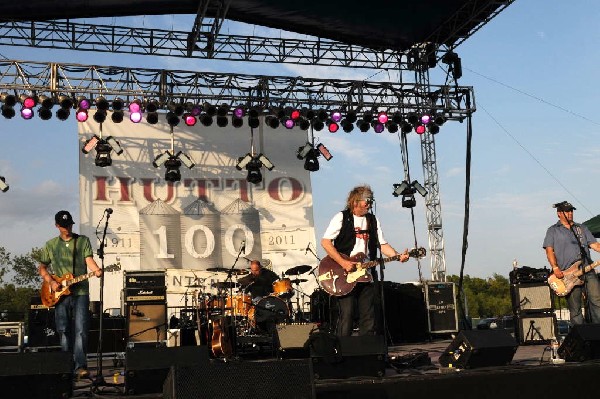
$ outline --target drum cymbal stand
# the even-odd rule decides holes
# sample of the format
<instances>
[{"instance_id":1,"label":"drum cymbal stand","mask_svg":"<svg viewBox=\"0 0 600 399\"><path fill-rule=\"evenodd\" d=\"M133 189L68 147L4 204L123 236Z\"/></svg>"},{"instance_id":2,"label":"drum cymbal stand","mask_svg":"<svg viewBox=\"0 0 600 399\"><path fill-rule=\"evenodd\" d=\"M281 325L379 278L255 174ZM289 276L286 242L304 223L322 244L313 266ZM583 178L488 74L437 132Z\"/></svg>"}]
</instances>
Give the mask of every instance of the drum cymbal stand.
<instances>
[{"instance_id":1,"label":"drum cymbal stand","mask_svg":"<svg viewBox=\"0 0 600 399\"><path fill-rule=\"evenodd\" d=\"M236 338L237 326L234 308L234 301L233 292L234 284L230 284L229 289L229 296L231 299L231 330L233 333L231 336L231 344L234 356L238 355L237 354L237 347ZM229 282L232 283L233 277L233 273L236 265L240 257L245 251L246 243L243 239L239 250L233 264L229 270L225 282ZM225 307L226 299L223 304L223 318L225 315Z\"/></svg>"},{"instance_id":2,"label":"drum cymbal stand","mask_svg":"<svg viewBox=\"0 0 600 399\"><path fill-rule=\"evenodd\" d=\"M307 321L305 317L304 319L303 305L301 308L300 303L300 295L302 295L302 304L304 305L305 301L305 297L309 296L305 294L300 288L300 282L296 281L295 283L296 287L295 289L296 293L296 308L293 320L298 323Z\"/></svg>"}]
</instances>

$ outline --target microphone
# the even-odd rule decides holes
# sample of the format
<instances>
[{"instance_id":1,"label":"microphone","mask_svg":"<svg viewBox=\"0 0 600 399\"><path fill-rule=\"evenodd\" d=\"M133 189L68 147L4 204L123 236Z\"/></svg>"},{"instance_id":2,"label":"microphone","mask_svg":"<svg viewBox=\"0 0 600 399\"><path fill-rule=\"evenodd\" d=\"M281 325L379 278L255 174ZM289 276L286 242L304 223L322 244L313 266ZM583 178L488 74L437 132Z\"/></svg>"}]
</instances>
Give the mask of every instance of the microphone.
<instances>
[{"instance_id":1,"label":"microphone","mask_svg":"<svg viewBox=\"0 0 600 399\"><path fill-rule=\"evenodd\" d=\"M310 241L307 245L306 249L305 250L305 256L307 253L310 249Z\"/></svg>"},{"instance_id":2,"label":"microphone","mask_svg":"<svg viewBox=\"0 0 600 399\"><path fill-rule=\"evenodd\" d=\"M113 209L111 208L106 208L105 212L110 215L111 214L113 213Z\"/></svg>"},{"instance_id":3,"label":"microphone","mask_svg":"<svg viewBox=\"0 0 600 399\"><path fill-rule=\"evenodd\" d=\"M245 251L246 245L246 241L244 240L242 240L240 249L240 253L244 253Z\"/></svg>"}]
</instances>

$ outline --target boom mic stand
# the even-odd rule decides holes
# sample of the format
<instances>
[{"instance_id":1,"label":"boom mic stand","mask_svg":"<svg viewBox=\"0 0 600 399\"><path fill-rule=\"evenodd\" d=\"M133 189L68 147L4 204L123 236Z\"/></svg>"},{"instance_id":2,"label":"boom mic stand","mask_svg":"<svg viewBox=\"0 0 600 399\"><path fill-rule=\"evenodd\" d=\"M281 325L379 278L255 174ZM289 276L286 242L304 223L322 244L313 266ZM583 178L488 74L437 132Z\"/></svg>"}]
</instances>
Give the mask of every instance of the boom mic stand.
<instances>
[{"instance_id":1,"label":"boom mic stand","mask_svg":"<svg viewBox=\"0 0 600 399\"><path fill-rule=\"evenodd\" d=\"M101 260L101 269L103 272L100 278L100 306L98 343L97 358L97 374L93 385L96 386L105 384L102 361L103 352L102 348L103 340L103 313L104 279L104 251L106 235L109 221L112 212L112 208L107 208L105 211L106 218L101 241L97 252L99 257Z\"/></svg>"},{"instance_id":2,"label":"boom mic stand","mask_svg":"<svg viewBox=\"0 0 600 399\"><path fill-rule=\"evenodd\" d=\"M310 270L310 272L313 276L317 282L317 289L313 293L317 292L317 298L319 303L319 307L317 311L319 316L321 316L324 320L325 314L324 304L321 297L324 290L318 282L318 278L315 272L318 269L319 265L318 263L315 267ZM327 295L327 304L328 310L327 315L328 322L326 323L330 332L334 332L335 330L333 324L333 312L332 305L333 295ZM317 259L320 263L322 259L311 249L309 244L306 249ZM311 320L314 315L312 297L311 300Z\"/></svg>"},{"instance_id":3,"label":"boom mic stand","mask_svg":"<svg viewBox=\"0 0 600 399\"><path fill-rule=\"evenodd\" d=\"M236 304L233 295L233 285L234 284L230 284L229 290L229 294L231 299L231 331L234 333L230 335L232 341L231 344L234 353L237 353L237 341L236 337L237 331L235 309ZM235 267L242 253L245 252L245 240L243 240L235 260L228 272L227 277L225 281L228 282L233 283L232 278ZM226 299L224 302L223 317L225 317ZM223 328L229 328L224 323Z\"/></svg>"}]
</instances>

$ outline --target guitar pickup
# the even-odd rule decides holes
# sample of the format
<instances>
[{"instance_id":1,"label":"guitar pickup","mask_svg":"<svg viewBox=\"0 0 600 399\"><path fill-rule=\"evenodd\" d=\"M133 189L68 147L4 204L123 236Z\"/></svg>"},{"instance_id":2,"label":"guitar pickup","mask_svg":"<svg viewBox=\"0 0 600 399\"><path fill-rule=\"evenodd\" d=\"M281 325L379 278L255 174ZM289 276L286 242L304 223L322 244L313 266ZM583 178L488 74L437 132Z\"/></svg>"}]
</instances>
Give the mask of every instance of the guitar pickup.
<instances>
[{"instance_id":1,"label":"guitar pickup","mask_svg":"<svg viewBox=\"0 0 600 399\"><path fill-rule=\"evenodd\" d=\"M331 279L333 278L333 274L331 270L327 272L320 275L319 274L318 281L332 280Z\"/></svg>"}]
</instances>

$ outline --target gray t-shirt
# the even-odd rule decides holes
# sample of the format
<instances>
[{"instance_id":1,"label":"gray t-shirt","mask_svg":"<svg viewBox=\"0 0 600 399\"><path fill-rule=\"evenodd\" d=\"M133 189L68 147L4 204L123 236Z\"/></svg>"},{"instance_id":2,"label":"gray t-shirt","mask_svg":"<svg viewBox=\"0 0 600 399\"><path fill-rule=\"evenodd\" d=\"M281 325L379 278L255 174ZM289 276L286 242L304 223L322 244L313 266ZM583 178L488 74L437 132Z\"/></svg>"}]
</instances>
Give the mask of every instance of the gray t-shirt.
<instances>
[{"instance_id":1,"label":"gray t-shirt","mask_svg":"<svg viewBox=\"0 0 600 399\"><path fill-rule=\"evenodd\" d=\"M564 227L560 221L556 223L548 228L543 244L543 248L552 247L556 256L558 265L561 270L565 270L575 262L581 259L580 242L582 243L585 249L588 259L590 258L589 244L597 241L590 231L585 225L574 223L573 229L579 238L579 241L570 229Z\"/></svg>"}]
</instances>

